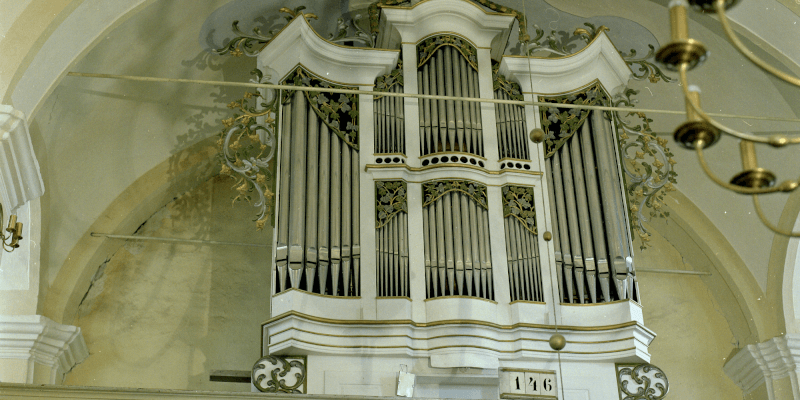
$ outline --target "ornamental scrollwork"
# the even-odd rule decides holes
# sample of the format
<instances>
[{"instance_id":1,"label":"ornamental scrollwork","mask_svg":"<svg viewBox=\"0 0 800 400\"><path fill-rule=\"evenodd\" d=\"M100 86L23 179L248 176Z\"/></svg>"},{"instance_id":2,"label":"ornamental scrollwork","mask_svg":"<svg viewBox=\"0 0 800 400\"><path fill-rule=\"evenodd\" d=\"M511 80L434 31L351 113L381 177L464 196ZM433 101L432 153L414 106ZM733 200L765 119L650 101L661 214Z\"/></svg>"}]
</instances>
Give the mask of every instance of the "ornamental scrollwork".
<instances>
[{"instance_id":1,"label":"ornamental scrollwork","mask_svg":"<svg viewBox=\"0 0 800 400\"><path fill-rule=\"evenodd\" d=\"M493 63L492 74L493 72L493 91L503 90L508 95L511 100L522 101L524 100L520 86L517 82L510 81L503 75L499 73L499 63Z\"/></svg>"},{"instance_id":2,"label":"ornamental scrollwork","mask_svg":"<svg viewBox=\"0 0 800 400\"><path fill-rule=\"evenodd\" d=\"M574 108L541 107L541 114L542 128L545 132L545 158L549 158L571 137L577 132L590 114L590 110ZM578 92L559 96L547 97L540 97L539 101L560 104L600 105L608 103L608 97L598 82Z\"/></svg>"},{"instance_id":3,"label":"ornamental scrollwork","mask_svg":"<svg viewBox=\"0 0 800 400\"><path fill-rule=\"evenodd\" d=\"M644 80L646 77L652 83L656 83L661 79L668 83L674 81L675 79L669 77L663 73L657 65L649 61L655 55L655 48L652 44L648 44L649 50L645 56L635 59L636 53L635 49L631 49L628 54L620 53L622 57L631 68L633 75L633 79L638 80ZM633 66L638 66L638 70L634 70Z\"/></svg>"},{"instance_id":4,"label":"ornamental scrollwork","mask_svg":"<svg viewBox=\"0 0 800 400\"><path fill-rule=\"evenodd\" d=\"M424 200L423 207L430 205L447 193L454 191L462 192L474 200L477 204L485 209L488 209L487 201L486 186L476 182L461 180L442 180L438 181L433 181L422 183Z\"/></svg>"},{"instance_id":5,"label":"ornamental scrollwork","mask_svg":"<svg viewBox=\"0 0 800 400\"><path fill-rule=\"evenodd\" d=\"M242 31L238 28L239 21L233 21L232 26L232 30L236 36L228 42L224 44L222 48L214 50L217 54L221 55L230 54L231 56L238 57L245 55L252 57L257 56L263 47L273 39L276 34L285 24L279 26L265 34L258 28L253 28L253 33L249 34ZM279 10L279 12L290 14L284 17L289 22L301 15L308 20L318 18L315 14L302 12L306 7L300 6L294 9L284 7Z\"/></svg>"},{"instance_id":6,"label":"ornamental scrollwork","mask_svg":"<svg viewBox=\"0 0 800 400\"><path fill-rule=\"evenodd\" d=\"M306 366L307 360L305 356L279 356L269 355L258 360L255 364L252 371L252 383L260 392L277 393L302 394L306 393L306 385L307 373Z\"/></svg>"},{"instance_id":7,"label":"ornamental scrollwork","mask_svg":"<svg viewBox=\"0 0 800 400\"><path fill-rule=\"evenodd\" d=\"M359 42L370 48L376 47L376 35L372 34L361 27L360 23L363 17L359 14L356 14L351 20L345 20L342 18L337 18L337 33L329 35L329 40L334 43L353 42ZM351 29L354 33L350 34Z\"/></svg>"},{"instance_id":8,"label":"ornamental scrollwork","mask_svg":"<svg viewBox=\"0 0 800 400\"><path fill-rule=\"evenodd\" d=\"M644 216L645 208L649 209L649 218L669 218L669 212L663 210L664 200L667 193L675 190L677 174L672 168L676 163L670 150L667 146L668 139L657 137L650 127L652 120L643 113L633 110L623 115L619 110L610 114L616 128L620 152L624 162L622 164L626 185L631 230L636 232L642 242L640 249L644 249L649 245L650 235L643 225L648 219ZM635 101L631 97L639 92L628 88L624 93L616 96L613 105L617 107L626 106L632 107Z\"/></svg>"},{"instance_id":9,"label":"ornamental scrollwork","mask_svg":"<svg viewBox=\"0 0 800 400\"><path fill-rule=\"evenodd\" d=\"M534 198L534 192L533 187L519 186L513 186L509 185L502 188L503 198L503 218L512 217L518 220L527 231L537 236L537 230L535 217Z\"/></svg>"},{"instance_id":10,"label":"ornamental scrollwork","mask_svg":"<svg viewBox=\"0 0 800 400\"><path fill-rule=\"evenodd\" d=\"M399 180L395 181L376 181L376 230L384 226L395 216L401 212L408 213L407 202L407 185L405 181Z\"/></svg>"},{"instance_id":11,"label":"ornamental scrollwork","mask_svg":"<svg viewBox=\"0 0 800 400\"><path fill-rule=\"evenodd\" d=\"M669 384L665 373L657 367L651 364L617 364L617 382L621 400L660 400L665 398L669 390Z\"/></svg>"},{"instance_id":12,"label":"ornamental scrollwork","mask_svg":"<svg viewBox=\"0 0 800 400\"><path fill-rule=\"evenodd\" d=\"M454 35L435 35L425 39L417 45L418 59L418 67L423 66L433 55L438 49L444 46L451 46L458 50L467 61L469 65L477 71L478 70L477 59L477 50L466 40Z\"/></svg>"},{"instance_id":13,"label":"ornamental scrollwork","mask_svg":"<svg viewBox=\"0 0 800 400\"><path fill-rule=\"evenodd\" d=\"M534 55L543 56L547 58L568 56L581 50L587 46L602 32L611 30L607 27L602 25L598 27L588 22L584 24L585 28L577 28L571 33L564 31L552 31L545 37L545 31L535 24L533 25L536 35L527 45L526 54L530 56ZM652 44L648 44L649 50L645 56L637 58L637 53L635 49L631 49L627 54L620 52L621 57L631 69L634 80L642 80L646 78L655 83L662 79L666 82L672 82L676 80L664 74L659 67L650 61L654 56L655 48Z\"/></svg>"},{"instance_id":14,"label":"ornamental scrollwork","mask_svg":"<svg viewBox=\"0 0 800 400\"><path fill-rule=\"evenodd\" d=\"M274 196L270 162L274 159L276 143L276 120L277 96L274 90L269 89L264 91L246 92L243 98L228 104L228 108L234 110L233 116L222 120L224 128L219 135L218 144L222 163L221 174L233 177L236 181L234 185L238 194L233 201L245 200L260 209L256 221L257 230L263 229L268 218L272 214ZM268 79L257 69L251 72L257 78L252 83L264 83Z\"/></svg>"},{"instance_id":15,"label":"ornamental scrollwork","mask_svg":"<svg viewBox=\"0 0 800 400\"><path fill-rule=\"evenodd\" d=\"M353 149L358 150L358 95L350 93L345 94L303 91L310 105L320 119L338 136ZM324 81L299 66L283 81L287 85L357 90L359 88L338 85ZM284 90L282 103L287 103L293 94L294 90Z\"/></svg>"},{"instance_id":16,"label":"ornamental scrollwork","mask_svg":"<svg viewBox=\"0 0 800 400\"><path fill-rule=\"evenodd\" d=\"M392 71L377 78L374 90L376 92L389 92L395 85L404 86L403 63L402 64L402 57L398 62L397 66ZM376 94L373 100L377 100L385 96Z\"/></svg>"}]
</instances>

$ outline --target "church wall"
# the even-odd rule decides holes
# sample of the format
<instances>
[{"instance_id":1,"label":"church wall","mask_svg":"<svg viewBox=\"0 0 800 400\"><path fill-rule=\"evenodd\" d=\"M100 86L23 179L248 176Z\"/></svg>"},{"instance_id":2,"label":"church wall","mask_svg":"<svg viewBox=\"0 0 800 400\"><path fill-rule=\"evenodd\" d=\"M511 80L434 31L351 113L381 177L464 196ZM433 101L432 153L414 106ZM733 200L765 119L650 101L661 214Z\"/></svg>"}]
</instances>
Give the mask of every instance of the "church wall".
<instances>
[{"instance_id":1,"label":"church wall","mask_svg":"<svg viewBox=\"0 0 800 400\"><path fill-rule=\"evenodd\" d=\"M648 273L640 271L646 269L693 270L691 259L687 259L656 231L651 228L652 246L646 250L637 252L637 264L640 268L639 278L645 324L658 335L650 345L651 362L663 370L669 379L670 391L668 398L692 399L719 398L733 399L742 397L742 392L733 381L722 373L723 365L736 347L736 341L717 301L700 276Z\"/></svg>"},{"instance_id":2,"label":"church wall","mask_svg":"<svg viewBox=\"0 0 800 400\"><path fill-rule=\"evenodd\" d=\"M249 391L249 384L209 382L210 370L248 370L260 356L260 323L269 316L270 251L266 248L129 241L98 269L90 289L80 306L74 324L81 328L91 355L70 373L64 383L69 385L187 389L227 391ZM266 244L271 243L269 229L258 232L251 220L252 208L245 203L230 203L236 192L231 189L232 180L215 176L182 195L154 214L138 230L136 235L147 236Z\"/></svg>"}]
</instances>

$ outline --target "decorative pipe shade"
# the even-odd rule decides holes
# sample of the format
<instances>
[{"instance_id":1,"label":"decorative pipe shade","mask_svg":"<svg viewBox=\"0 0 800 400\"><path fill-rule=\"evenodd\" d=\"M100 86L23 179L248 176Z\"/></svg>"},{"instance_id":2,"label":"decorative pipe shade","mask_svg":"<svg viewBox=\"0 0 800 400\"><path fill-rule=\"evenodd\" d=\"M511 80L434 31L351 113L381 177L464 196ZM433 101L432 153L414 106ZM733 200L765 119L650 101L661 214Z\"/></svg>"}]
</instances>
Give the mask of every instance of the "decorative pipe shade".
<instances>
[{"instance_id":1,"label":"decorative pipe shade","mask_svg":"<svg viewBox=\"0 0 800 400\"><path fill-rule=\"evenodd\" d=\"M0 105L0 198L5 212L10 213L30 200L40 197L44 192L44 186L38 163L33 150L24 114L8 105Z\"/></svg>"}]
</instances>

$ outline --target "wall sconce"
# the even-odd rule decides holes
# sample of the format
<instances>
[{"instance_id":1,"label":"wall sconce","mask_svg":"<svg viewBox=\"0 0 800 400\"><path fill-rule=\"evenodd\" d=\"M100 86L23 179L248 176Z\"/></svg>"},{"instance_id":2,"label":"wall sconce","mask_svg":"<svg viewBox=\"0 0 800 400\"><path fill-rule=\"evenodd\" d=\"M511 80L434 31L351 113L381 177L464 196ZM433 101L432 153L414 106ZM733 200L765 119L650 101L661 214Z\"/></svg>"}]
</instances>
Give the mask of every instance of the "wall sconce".
<instances>
[{"instance_id":1,"label":"wall sconce","mask_svg":"<svg viewBox=\"0 0 800 400\"><path fill-rule=\"evenodd\" d=\"M792 232L779 229L768 221L759 204L758 195L779 192L790 192L800 186L800 181L789 180L776 184L776 176L771 171L758 167L755 152L755 143L767 144L775 148L800 143L800 137L789 137L782 135L764 137L737 131L718 122L705 113L700 106L700 91L697 87L688 83L687 72L699 65L708 57L708 51L702 43L694 39L689 38L686 11L688 5L699 12L716 13L728 38L737 50L760 68L787 82L800 87L800 79L783 73L752 54L741 42L733 31L725 14L725 10L735 4L739 0L688 0L671 0L670 5L671 42L660 48L655 59L667 69L679 72L681 84L684 93L688 121L679 126L674 133L674 140L684 147L696 151L702 168L712 181L724 188L741 194L752 195L755 209L763 224L776 233L787 236L800 237L800 232ZM708 166L703 154L704 149L716 143L723 133L740 139L740 148L743 171L736 175L728 183L717 177Z\"/></svg>"},{"instance_id":2,"label":"wall sconce","mask_svg":"<svg viewBox=\"0 0 800 400\"><path fill-rule=\"evenodd\" d=\"M15 249L19 247L19 242L22 238L22 233L23 225L21 222L17 222L17 215L10 215L9 219L8 226L5 230L8 234L5 233L0 230L0 237L2 240L2 244L3 250L10 253ZM0 224L4 219L2 204L0 204Z\"/></svg>"}]
</instances>

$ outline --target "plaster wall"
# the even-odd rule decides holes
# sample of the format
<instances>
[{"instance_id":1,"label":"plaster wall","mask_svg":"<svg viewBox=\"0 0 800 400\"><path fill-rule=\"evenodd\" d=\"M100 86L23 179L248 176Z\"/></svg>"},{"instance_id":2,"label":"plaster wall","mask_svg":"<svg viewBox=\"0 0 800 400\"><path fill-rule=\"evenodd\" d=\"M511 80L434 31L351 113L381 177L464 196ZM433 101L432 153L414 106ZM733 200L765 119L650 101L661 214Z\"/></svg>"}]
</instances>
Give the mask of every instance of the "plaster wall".
<instances>
[{"instance_id":1,"label":"plaster wall","mask_svg":"<svg viewBox=\"0 0 800 400\"><path fill-rule=\"evenodd\" d=\"M129 241L98 268L91 287L80 305L74 324L82 329L91 355L67 376L66 385L156 388L174 388L221 391L249 391L249 384L209 382L210 370L248 370L260 356L260 324L269 314L269 248ZM245 203L230 204L236 193L231 188L233 181L223 177L215 176L182 195L154 214L138 230L136 235L263 244L271 243L269 230L258 232L250 219L254 211Z\"/></svg>"},{"instance_id":2,"label":"plaster wall","mask_svg":"<svg viewBox=\"0 0 800 400\"><path fill-rule=\"evenodd\" d=\"M649 273L641 271L647 269L693 270L690 259L685 258L652 227L652 247L638 253L636 258L640 271L637 275L640 283L645 325L659 334L650 345L651 362L663 370L669 379L670 391L668 398L691 399L705 399L709 398L732 399L742 398L742 390L722 372L723 365L737 345L727 321L720 310L720 306L704 282L705 277L684 275Z\"/></svg>"}]
</instances>

